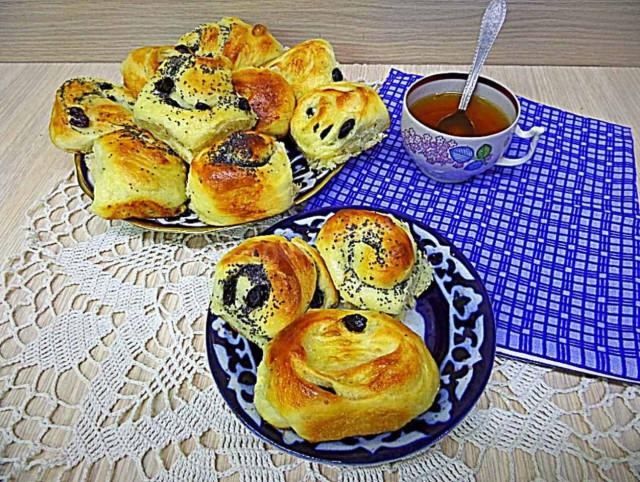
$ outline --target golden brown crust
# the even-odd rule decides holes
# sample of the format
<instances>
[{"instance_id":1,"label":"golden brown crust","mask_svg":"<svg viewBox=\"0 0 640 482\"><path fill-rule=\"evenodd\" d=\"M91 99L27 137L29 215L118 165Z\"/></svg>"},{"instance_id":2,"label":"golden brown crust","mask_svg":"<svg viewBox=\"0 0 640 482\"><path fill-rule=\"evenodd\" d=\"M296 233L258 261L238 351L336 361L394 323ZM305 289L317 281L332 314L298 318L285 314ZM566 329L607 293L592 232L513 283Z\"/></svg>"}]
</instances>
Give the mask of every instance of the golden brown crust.
<instances>
[{"instance_id":1,"label":"golden brown crust","mask_svg":"<svg viewBox=\"0 0 640 482\"><path fill-rule=\"evenodd\" d=\"M50 138L56 147L69 152L90 152L96 139L102 135L124 127L135 127L132 117L132 111L135 98L127 88L115 84L105 79L82 77L66 80L58 90L55 96L49 128Z\"/></svg>"},{"instance_id":2,"label":"golden brown crust","mask_svg":"<svg viewBox=\"0 0 640 482\"><path fill-rule=\"evenodd\" d=\"M94 179L94 199L91 209L94 213L106 219L146 218L167 217L178 215L186 209L186 165L167 145L154 139L148 132L127 128L107 134L98 138L94 144L93 154L88 157L89 167Z\"/></svg>"},{"instance_id":3,"label":"golden brown crust","mask_svg":"<svg viewBox=\"0 0 640 482\"><path fill-rule=\"evenodd\" d=\"M330 168L339 163L343 162L378 143L384 137L383 133L390 125L390 117L383 101L375 90L363 83L347 82L336 82L316 89L299 99L291 121L291 134L300 149L313 166L323 168Z\"/></svg>"},{"instance_id":4,"label":"golden brown crust","mask_svg":"<svg viewBox=\"0 0 640 482\"><path fill-rule=\"evenodd\" d=\"M344 209L339 211L325 222L316 239L316 245L325 262L338 291L344 300L362 308L374 309L393 314L400 314L405 306L413 303L414 298L424 291L431 281L431 269L423 255L419 250L406 225L389 215L366 210Z\"/></svg>"},{"instance_id":5,"label":"golden brown crust","mask_svg":"<svg viewBox=\"0 0 640 482\"><path fill-rule=\"evenodd\" d=\"M173 46L156 46L142 47L131 51L121 65L121 72L124 84L136 98L144 86L153 76L162 62L172 54L177 54Z\"/></svg>"},{"instance_id":6,"label":"golden brown crust","mask_svg":"<svg viewBox=\"0 0 640 482\"><path fill-rule=\"evenodd\" d=\"M286 136L295 105L295 97L292 89L288 82L279 74L268 69L256 68L244 68L233 73L232 80L235 91L240 95L248 99L252 109L258 115L258 122L253 130L280 138Z\"/></svg>"},{"instance_id":7,"label":"golden brown crust","mask_svg":"<svg viewBox=\"0 0 640 482\"><path fill-rule=\"evenodd\" d=\"M382 288L389 288L400 282L404 281L411 273L416 259L413 243L408 233L388 216L372 211L352 209L343 209L330 218L322 227L316 241L319 249L328 254L332 248L342 249L345 243L361 243L361 248L355 257L352 266L360 278L370 280L370 284ZM374 234L368 235L364 233L365 230Z\"/></svg>"},{"instance_id":8,"label":"golden brown crust","mask_svg":"<svg viewBox=\"0 0 640 482\"><path fill-rule=\"evenodd\" d=\"M153 77L144 87L139 95L134 107L134 117L137 124L168 144L189 163L196 154L216 141L223 138L236 131L249 129L256 123L257 119L246 99L240 97L234 92L231 80L231 65L229 60L223 57L217 58L205 58L183 54L170 57L162 63Z\"/></svg>"},{"instance_id":9,"label":"golden brown crust","mask_svg":"<svg viewBox=\"0 0 640 482\"><path fill-rule=\"evenodd\" d=\"M289 158L283 145L272 138L263 134L251 132L237 132L201 152L192 162L188 182L188 190L191 201L191 207L202 221L212 225L230 225L267 217L283 212L293 204L293 188L292 173Z\"/></svg>"},{"instance_id":10,"label":"golden brown crust","mask_svg":"<svg viewBox=\"0 0 640 482\"><path fill-rule=\"evenodd\" d=\"M265 420L279 428L292 428L307 441L316 442L397 430L431 406L439 389L439 370L422 339L396 319L378 312L345 310L311 310L280 331L267 346L259 368L254 400L258 411Z\"/></svg>"},{"instance_id":11,"label":"golden brown crust","mask_svg":"<svg viewBox=\"0 0 640 482\"><path fill-rule=\"evenodd\" d=\"M225 255L216 266L214 278L214 287L211 307L213 312L219 315L241 334L258 345L262 345L306 310L313 296L316 285L316 271L314 265L305 252L282 236L270 235L255 237L245 241Z\"/></svg>"},{"instance_id":12,"label":"golden brown crust","mask_svg":"<svg viewBox=\"0 0 640 482\"><path fill-rule=\"evenodd\" d=\"M197 56L208 57L224 56L231 61L233 69L239 69L245 67L258 66L278 56L282 51L282 46L268 31L265 26L258 24L252 26L235 17L224 17L219 22L200 25L193 31L183 36L178 42L178 46L185 46Z\"/></svg>"},{"instance_id":13,"label":"golden brown crust","mask_svg":"<svg viewBox=\"0 0 640 482\"><path fill-rule=\"evenodd\" d=\"M292 86L296 99L299 99L307 93L316 88L330 83L336 80L342 80L342 76L331 44L323 39L313 39L301 43L284 52L281 56L267 63L264 67L272 69L281 74Z\"/></svg>"}]
</instances>

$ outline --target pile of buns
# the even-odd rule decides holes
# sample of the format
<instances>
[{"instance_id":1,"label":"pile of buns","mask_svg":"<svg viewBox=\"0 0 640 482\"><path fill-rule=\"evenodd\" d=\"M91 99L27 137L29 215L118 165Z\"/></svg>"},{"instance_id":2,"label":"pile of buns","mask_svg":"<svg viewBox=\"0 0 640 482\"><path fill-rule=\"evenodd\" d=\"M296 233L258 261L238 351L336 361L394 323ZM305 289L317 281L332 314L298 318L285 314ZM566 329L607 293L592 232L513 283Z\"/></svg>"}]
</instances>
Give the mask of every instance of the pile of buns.
<instances>
[{"instance_id":1,"label":"pile of buns","mask_svg":"<svg viewBox=\"0 0 640 482\"><path fill-rule=\"evenodd\" d=\"M366 84L344 81L331 44L321 39L308 40L287 50L261 25L250 26L238 18L226 17L217 22L202 25L180 38L174 46L142 47L130 53L121 66L124 86L103 79L82 77L67 80L56 93L50 124L50 137L56 146L68 152L84 153L95 184L92 212L106 219L170 217L180 214L189 206L203 222L212 225L230 225L267 217L283 212L293 205L295 191L288 154L280 140L290 135L314 171L330 169L379 142L389 125L388 111L377 93Z\"/></svg>"},{"instance_id":2,"label":"pile of buns","mask_svg":"<svg viewBox=\"0 0 640 482\"><path fill-rule=\"evenodd\" d=\"M289 239L275 234L251 238L226 254L216 266L211 309L234 329L265 351L258 369L254 403L262 418L277 428L291 428L305 440L316 442L397 430L431 406L439 389L439 370L423 340L399 320L403 312L432 283L433 271L424 254L417 246L407 225L392 216L366 210L344 209L331 216L320 229L313 246L298 238Z\"/></svg>"}]
</instances>

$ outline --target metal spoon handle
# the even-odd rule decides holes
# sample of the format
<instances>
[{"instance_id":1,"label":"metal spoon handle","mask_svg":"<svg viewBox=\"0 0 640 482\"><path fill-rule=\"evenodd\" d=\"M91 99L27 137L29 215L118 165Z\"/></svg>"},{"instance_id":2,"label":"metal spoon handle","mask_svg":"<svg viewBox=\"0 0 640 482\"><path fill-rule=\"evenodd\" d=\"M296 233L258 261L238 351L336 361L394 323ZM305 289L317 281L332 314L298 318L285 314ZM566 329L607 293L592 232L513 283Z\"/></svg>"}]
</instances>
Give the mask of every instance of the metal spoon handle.
<instances>
[{"instance_id":1,"label":"metal spoon handle","mask_svg":"<svg viewBox=\"0 0 640 482\"><path fill-rule=\"evenodd\" d=\"M459 106L459 110L466 110L476 85L478 77L490 50L505 20L507 7L506 0L491 0L484 13L479 34L477 47L470 72L464 87Z\"/></svg>"}]
</instances>

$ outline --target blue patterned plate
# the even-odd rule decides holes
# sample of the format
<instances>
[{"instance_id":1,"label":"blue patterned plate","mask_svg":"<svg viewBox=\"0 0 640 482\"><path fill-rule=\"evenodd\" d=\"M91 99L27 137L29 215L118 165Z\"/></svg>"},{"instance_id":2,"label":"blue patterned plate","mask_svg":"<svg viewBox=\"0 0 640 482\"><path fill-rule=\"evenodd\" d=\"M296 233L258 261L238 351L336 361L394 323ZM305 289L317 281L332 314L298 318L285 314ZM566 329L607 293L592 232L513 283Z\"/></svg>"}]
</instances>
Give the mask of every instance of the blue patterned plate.
<instances>
[{"instance_id":1,"label":"blue patterned plate","mask_svg":"<svg viewBox=\"0 0 640 482\"><path fill-rule=\"evenodd\" d=\"M426 253L434 269L434 282L418 299L416 307L406 313L404 322L422 337L440 368L441 386L434 405L426 412L397 431L361 437L352 437L333 442L310 443L300 438L291 430L279 430L262 420L253 403L253 398L257 367L262 357L261 350L229 327L220 317L210 313L207 322L207 350L210 367L219 390L229 406L246 426L259 437L284 451L310 460L333 464L366 465L388 462L409 456L430 446L448 433L464 418L480 397L490 376L493 364L496 340L493 314L487 293L478 275L467 259L448 241L429 227L395 212L390 213L408 223L420 249ZM326 220L338 210L334 207L297 215L283 220L266 230L263 234L279 234L289 238L299 236L313 245L319 230ZM375 209L383 213L390 211Z\"/></svg>"},{"instance_id":2,"label":"blue patterned plate","mask_svg":"<svg viewBox=\"0 0 640 482\"><path fill-rule=\"evenodd\" d=\"M297 189L293 203L297 205L307 200L320 191L325 184L342 169L344 163L338 165L332 169L316 170L312 169L307 160L299 150L291 138L282 139L287 151L291 164L294 185ZM188 233L206 233L228 228L233 226L216 226L208 225L199 220L195 213L188 208L184 213L176 217L151 219L128 219L127 221L133 224L154 231ZM75 157L76 177L81 188L92 200L94 188L93 183L84 154L77 153Z\"/></svg>"}]
</instances>

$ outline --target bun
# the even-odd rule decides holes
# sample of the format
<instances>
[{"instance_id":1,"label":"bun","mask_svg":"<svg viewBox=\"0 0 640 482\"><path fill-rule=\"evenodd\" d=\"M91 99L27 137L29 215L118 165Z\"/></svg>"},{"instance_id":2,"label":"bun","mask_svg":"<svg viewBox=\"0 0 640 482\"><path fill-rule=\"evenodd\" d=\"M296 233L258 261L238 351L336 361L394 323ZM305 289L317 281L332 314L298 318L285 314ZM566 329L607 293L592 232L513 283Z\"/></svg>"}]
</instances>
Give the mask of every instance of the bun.
<instances>
[{"instance_id":1,"label":"bun","mask_svg":"<svg viewBox=\"0 0 640 482\"><path fill-rule=\"evenodd\" d=\"M365 84L349 82L337 82L319 88L310 92L299 100L291 121L291 134L300 149L314 168L332 168L380 142L384 137L383 133L390 125L390 119L385 104L375 90Z\"/></svg>"},{"instance_id":2,"label":"bun","mask_svg":"<svg viewBox=\"0 0 640 482\"><path fill-rule=\"evenodd\" d=\"M177 54L173 46L152 46L150 47L142 47L131 51L121 65L121 72L124 84L136 98L144 86L153 76L162 62L172 54Z\"/></svg>"},{"instance_id":3,"label":"bun","mask_svg":"<svg viewBox=\"0 0 640 482\"><path fill-rule=\"evenodd\" d=\"M316 286L316 270L313 262L305 252L282 236L271 235L252 238L245 241L225 255L215 267L214 286L211 307L212 311L223 318L237 331L257 345L262 346L307 309L313 297Z\"/></svg>"},{"instance_id":4,"label":"bun","mask_svg":"<svg viewBox=\"0 0 640 482\"><path fill-rule=\"evenodd\" d=\"M132 129L123 129L102 136L95 141L92 155L88 157L88 164L94 179L94 198L91 211L102 218L111 219L170 217L182 213L186 207L186 164L165 144L156 140L146 132Z\"/></svg>"},{"instance_id":5,"label":"bun","mask_svg":"<svg viewBox=\"0 0 640 482\"><path fill-rule=\"evenodd\" d=\"M243 97L247 98L252 109L258 115L258 122L252 130L280 138L285 137L289 130L289 125L295 105L295 99L292 88L281 75L268 69L254 68L246 68L233 72L232 79L233 86L236 92Z\"/></svg>"},{"instance_id":6,"label":"bun","mask_svg":"<svg viewBox=\"0 0 640 482\"><path fill-rule=\"evenodd\" d=\"M268 217L285 211L292 206L294 193L291 165L284 145L263 134L248 132L237 132L216 143L196 156L191 164L187 188L191 201L190 206L203 222L213 225L230 225Z\"/></svg>"},{"instance_id":7,"label":"bun","mask_svg":"<svg viewBox=\"0 0 640 482\"><path fill-rule=\"evenodd\" d=\"M167 143L182 157L189 162L197 153L217 140L221 139L236 131L249 129L256 123L257 119L246 99L241 98L234 92L231 80L231 66L229 60L221 57L215 59L195 57L188 55L176 55L165 60L151 80L144 86L134 106L134 119L141 128L148 130L157 138Z\"/></svg>"},{"instance_id":8,"label":"bun","mask_svg":"<svg viewBox=\"0 0 640 482\"><path fill-rule=\"evenodd\" d=\"M267 63L264 67L270 68L283 75L293 88L296 99L299 99L307 93L316 88L343 79L343 77L336 60L333 48L330 43L322 39L313 39L301 43L284 52L281 56Z\"/></svg>"},{"instance_id":9,"label":"bun","mask_svg":"<svg viewBox=\"0 0 640 482\"><path fill-rule=\"evenodd\" d=\"M320 230L316 239L316 245L325 262L337 289L344 300L360 308L377 310L391 314L400 314L407 305L413 305L416 299L431 283L433 276L432 269L423 254L418 248L407 226L392 216L365 210L343 209L327 220Z\"/></svg>"},{"instance_id":10,"label":"bun","mask_svg":"<svg viewBox=\"0 0 640 482\"><path fill-rule=\"evenodd\" d=\"M102 135L126 126L133 127L132 111L135 98L129 90L104 79L81 77L68 80L62 84L56 93L49 127L50 139L56 147L69 152L91 152L95 140Z\"/></svg>"},{"instance_id":11,"label":"bun","mask_svg":"<svg viewBox=\"0 0 640 482\"><path fill-rule=\"evenodd\" d=\"M380 433L399 429L431 406L439 389L439 371L423 340L402 323L386 314L370 311L334 310L312 310L281 330L266 347L263 359L259 366L254 401L259 414L269 423L280 429L291 428L306 441L315 442L341 439L347 437Z\"/></svg>"},{"instance_id":12,"label":"bun","mask_svg":"<svg viewBox=\"0 0 640 482\"><path fill-rule=\"evenodd\" d=\"M204 57L224 57L230 60L233 69L239 69L245 67L258 66L280 55L283 49L281 44L270 34L265 26L258 24L252 26L235 17L224 17L219 22L200 25L193 31L183 36L178 42L176 49L185 52L190 52L197 56Z\"/></svg>"}]
</instances>

